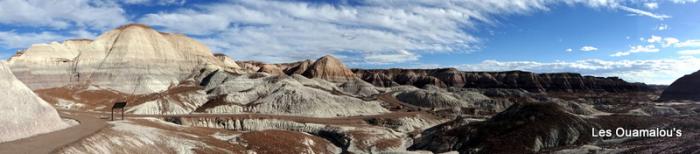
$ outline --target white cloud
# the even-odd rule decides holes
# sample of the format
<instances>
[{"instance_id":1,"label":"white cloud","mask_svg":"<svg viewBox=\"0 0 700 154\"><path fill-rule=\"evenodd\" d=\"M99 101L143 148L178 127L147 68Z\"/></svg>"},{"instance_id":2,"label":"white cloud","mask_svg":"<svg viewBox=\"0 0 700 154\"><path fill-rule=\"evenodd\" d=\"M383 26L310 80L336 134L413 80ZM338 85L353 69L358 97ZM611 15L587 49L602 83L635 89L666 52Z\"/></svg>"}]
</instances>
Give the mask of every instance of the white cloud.
<instances>
[{"instance_id":1,"label":"white cloud","mask_svg":"<svg viewBox=\"0 0 700 154\"><path fill-rule=\"evenodd\" d=\"M92 39L97 37L97 34L83 29L79 29L79 30L69 32L72 36L73 38L71 39Z\"/></svg>"},{"instance_id":2,"label":"white cloud","mask_svg":"<svg viewBox=\"0 0 700 154\"><path fill-rule=\"evenodd\" d=\"M180 13L170 14L148 14L141 18L140 22L147 23L153 26L164 26L168 32L169 31L192 34L197 35L205 35L224 31L228 29L230 22L225 16L221 15L209 14L205 14L197 13L193 11L184 11Z\"/></svg>"},{"instance_id":3,"label":"white cloud","mask_svg":"<svg viewBox=\"0 0 700 154\"><path fill-rule=\"evenodd\" d=\"M662 37L653 35L651 37L647 39L647 42L650 43L656 43L662 41Z\"/></svg>"},{"instance_id":4,"label":"white cloud","mask_svg":"<svg viewBox=\"0 0 700 154\"><path fill-rule=\"evenodd\" d=\"M699 1L697 0L671 0L672 2L677 3L683 4L690 3L695 3Z\"/></svg>"},{"instance_id":5,"label":"white cloud","mask_svg":"<svg viewBox=\"0 0 700 154\"><path fill-rule=\"evenodd\" d=\"M675 47L683 48L690 47L700 47L700 40L685 40L687 41L680 42L675 44Z\"/></svg>"},{"instance_id":6,"label":"white cloud","mask_svg":"<svg viewBox=\"0 0 700 154\"><path fill-rule=\"evenodd\" d=\"M46 43L58 41L63 41L69 39L93 39L97 37L95 33L82 29L66 32L66 34L61 34L53 32L36 32L18 33L14 31L0 31L0 45L5 49L21 49L30 47L33 44L42 43ZM14 51L5 51L7 52L14 53Z\"/></svg>"},{"instance_id":7,"label":"white cloud","mask_svg":"<svg viewBox=\"0 0 700 154\"><path fill-rule=\"evenodd\" d=\"M700 40L687 40L682 42L678 39L673 37L664 37L653 35L647 39L641 38L639 39L643 41L645 40L650 44L644 45L631 46L628 51L621 51L610 55L614 57L618 57L630 55L635 53L648 52L657 52L661 50L654 45L655 44L659 45L663 48L671 47L682 48L693 48L700 47ZM684 50L677 53L684 55L693 55L697 54L698 50Z\"/></svg>"},{"instance_id":8,"label":"white cloud","mask_svg":"<svg viewBox=\"0 0 700 154\"><path fill-rule=\"evenodd\" d=\"M186 3L186 0L124 0L123 3L131 5L137 4L142 5L171 5L173 4L182 5Z\"/></svg>"},{"instance_id":9,"label":"white cloud","mask_svg":"<svg viewBox=\"0 0 700 154\"><path fill-rule=\"evenodd\" d=\"M658 8L658 3L654 2L646 2L648 3L644 3L644 6L649 9L653 10Z\"/></svg>"},{"instance_id":10,"label":"white cloud","mask_svg":"<svg viewBox=\"0 0 700 154\"><path fill-rule=\"evenodd\" d=\"M376 55L369 55L364 57L367 62L384 64L389 63L399 63L403 62L416 61L420 56L405 50L400 50L395 53L384 54Z\"/></svg>"},{"instance_id":11,"label":"white cloud","mask_svg":"<svg viewBox=\"0 0 700 154\"><path fill-rule=\"evenodd\" d=\"M630 60L608 61L596 59L581 60L575 61L540 62L532 61L503 61L487 60L477 64L469 64L454 66L461 70L466 71L499 71L518 70L531 71L540 73L563 72L577 72L585 75L604 76L617 76L629 81L638 82L642 82L654 84L669 84L682 76L697 71L697 66L700 66L700 59L686 56L674 59L644 60Z\"/></svg>"},{"instance_id":12,"label":"white cloud","mask_svg":"<svg viewBox=\"0 0 700 154\"><path fill-rule=\"evenodd\" d=\"M148 14L137 20L169 31L194 35L215 50L244 59L274 60L270 62L282 62L316 57L326 54L352 53L359 56L388 55L404 50L418 55L436 52L468 52L479 48L481 41L469 31L479 25L499 25L499 16L527 14L532 12L550 10L546 5L564 3L570 5L581 4L595 8L617 9L653 17L667 18L667 17L622 6L616 1L582 0L551 1L541 0L485 1L470 0L462 1L412 1L400 0L396 1L374 0L362 1L362 5L311 3L300 1L273 1L241 0L210 3L199 5L193 7ZM372 58L361 57L353 60L379 60Z\"/></svg>"},{"instance_id":13,"label":"white cloud","mask_svg":"<svg viewBox=\"0 0 700 154\"><path fill-rule=\"evenodd\" d=\"M99 29L112 28L125 23L128 21L124 14L124 10L117 5L108 1L69 0L52 1L30 0L2 0L0 3L0 24L10 24L34 27L46 26L58 29L64 29L74 26L93 29Z\"/></svg>"},{"instance_id":14,"label":"white cloud","mask_svg":"<svg viewBox=\"0 0 700 154\"><path fill-rule=\"evenodd\" d=\"M568 52L572 52L574 50L570 48L568 48L564 51Z\"/></svg>"},{"instance_id":15,"label":"white cloud","mask_svg":"<svg viewBox=\"0 0 700 154\"><path fill-rule=\"evenodd\" d=\"M667 47L671 46L680 42L677 38L670 37L666 37L665 39L664 37L664 42L662 46L663 47Z\"/></svg>"},{"instance_id":16,"label":"white cloud","mask_svg":"<svg viewBox=\"0 0 700 154\"><path fill-rule=\"evenodd\" d=\"M700 55L700 49L694 49L692 50L684 50L678 51L678 54L683 55Z\"/></svg>"},{"instance_id":17,"label":"white cloud","mask_svg":"<svg viewBox=\"0 0 700 154\"><path fill-rule=\"evenodd\" d=\"M647 52L657 52L660 50L654 45L649 45L641 46L643 45L638 45L636 46L631 46L629 50L627 51L617 52L611 55L611 56L616 57L625 56L636 53Z\"/></svg>"},{"instance_id":18,"label":"white cloud","mask_svg":"<svg viewBox=\"0 0 700 154\"><path fill-rule=\"evenodd\" d=\"M664 37L653 35L650 38L646 39L646 42L654 44L658 44L665 48L665 47L669 47L680 42L680 40L676 38L672 37Z\"/></svg>"},{"instance_id":19,"label":"white cloud","mask_svg":"<svg viewBox=\"0 0 700 154\"><path fill-rule=\"evenodd\" d=\"M545 9L542 2L525 0L512 2L498 1L460 1L456 2L438 1L423 1L406 3L391 1L366 1L364 5L356 6L313 4L303 2L243 0L202 5L192 9L182 9L172 12L164 12L146 15L138 21L160 27L167 31L198 35L201 40L215 50L224 52L245 59L267 59L277 62L317 57L326 54L350 52L360 56L376 56L360 58L356 60L382 60L375 55L390 55L397 51L409 51L417 55L427 52L467 52L475 48L479 41L476 37L463 30L474 28L476 23L498 23L490 16L516 14Z\"/></svg>"},{"instance_id":20,"label":"white cloud","mask_svg":"<svg viewBox=\"0 0 700 154\"><path fill-rule=\"evenodd\" d=\"M664 24L660 24L657 28L657 30L662 31L667 30L669 28L668 25Z\"/></svg>"},{"instance_id":21,"label":"white cloud","mask_svg":"<svg viewBox=\"0 0 700 154\"><path fill-rule=\"evenodd\" d=\"M584 46L579 49L582 51L594 51L598 50L598 48L591 46Z\"/></svg>"},{"instance_id":22,"label":"white cloud","mask_svg":"<svg viewBox=\"0 0 700 154\"><path fill-rule=\"evenodd\" d=\"M6 48L26 48L36 43L44 43L66 39L66 37L58 34L48 32L34 33L25 33L19 34L15 32L11 31L4 32L0 32L0 45Z\"/></svg>"},{"instance_id":23,"label":"white cloud","mask_svg":"<svg viewBox=\"0 0 700 154\"><path fill-rule=\"evenodd\" d=\"M645 16L660 20L663 20L667 18L671 18L672 17L667 15L661 14L657 14L650 12L633 8L628 7L620 5L617 5L617 8L635 14L633 15Z\"/></svg>"}]
</instances>

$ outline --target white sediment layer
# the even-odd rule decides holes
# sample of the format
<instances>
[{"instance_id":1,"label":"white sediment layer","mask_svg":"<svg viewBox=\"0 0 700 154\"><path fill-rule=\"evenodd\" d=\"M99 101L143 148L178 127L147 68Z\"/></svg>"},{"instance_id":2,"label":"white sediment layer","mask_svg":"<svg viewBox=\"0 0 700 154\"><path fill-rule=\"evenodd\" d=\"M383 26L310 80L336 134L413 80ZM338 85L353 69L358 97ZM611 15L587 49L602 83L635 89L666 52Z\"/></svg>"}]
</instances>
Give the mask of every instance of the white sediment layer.
<instances>
[{"instance_id":1,"label":"white sediment layer","mask_svg":"<svg viewBox=\"0 0 700 154\"><path fill-rule=\"evenodd\" d=\"M56 110L43 100L36 95L26 86L21 81L17 80L10 70L5 64L5 62L0 62L0 90L0 99L0 128L0 142L11 141L39 134L54 131L68 127L68 124L64 123L58 114Z\"/></svg>"},{"instance_id":2,"label":"white sediment layer","mask_svg":"<svg viewBox=\"0 0 700 154\"><path fill-rule=\"evenodd\" d=\"M224 66L223 62L215 57L206 46L183 35L162 33L141 25L126 25L98 36L94 41L88 40L71 40L60 43L36 44L19 54L11 58L9 62L17 77L33 89L40 89L65 86L71 84L89 84L116 90L122 92L140 94L158 92L178 83L207 64L214 64L220 66Z\"/></svg>"},{"instance_id":3,"label":"white sediment layer","mask_svg":"<svg viewBox=\"0 0 700 154\"><path fill-rule=\"evenodd\" d=\"M340 89L329 82L323 80L313 79L309 79L299 75L287 76L272 76L252 78L248 75L233 75L217 77L215 73L210 80L224 81L221 83L208 83L207 87L215 87L210 85L219 85L212 89L210 95L216 96L225 95L224 101L221 105L203 110L204 112L211 113L226 113L230 114L247 113L258 113L307 116L314 117L333 117L340 116L371 115L389 112L384 108L380 106L381 102L377 101L368 101L357 98L350 94L345 93Z\"/></svg>"}]
</instances>

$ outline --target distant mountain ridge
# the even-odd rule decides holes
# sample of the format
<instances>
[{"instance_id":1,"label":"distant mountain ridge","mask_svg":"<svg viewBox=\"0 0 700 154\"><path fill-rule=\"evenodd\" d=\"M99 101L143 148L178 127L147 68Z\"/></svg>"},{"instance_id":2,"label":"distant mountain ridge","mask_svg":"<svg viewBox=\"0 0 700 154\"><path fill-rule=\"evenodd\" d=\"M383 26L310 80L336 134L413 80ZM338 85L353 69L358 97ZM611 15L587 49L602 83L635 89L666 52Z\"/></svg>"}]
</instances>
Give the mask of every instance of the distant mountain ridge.
<instances>
[{"instance_id":1,"label":"distant mountain ridge","mask_svg":"<svg viewBox=\"0 0 700 154\"><path fill-rule=\"evenodd\" d=\"M338 60L331 56L325 56L315 61L307 60L290 63L268 64L262 62L250 61L238 61L239 65L252 70L253 71L264 72L276 75L289 75L298 74L303 75L309 78L320 78L332 81L346 81L351 78L356 77L379 87L389 87L401 85L410 85L418 87L424 87L427 85L434 85L439 87L476 88L494 88L523 89L532 92L544 92L551 91L574 92L588 91L595 92L617 92L652 91L660 89L641 83L634 83L628 82L617 77L605 77L585 76L578 73L537 73L522 71L484 72L472 72L460 71L454 68L418 69L401 69L397 68L387 69L348 69ZM320 66L314 65L320 61L326 61L326 59L332 59L333 65ZM334 71L334 73L320 75L308 73L315 70Z\"/></svg>"},{"instance_id":2,"label":"distant mountain ridge","mask_svg":"<svg viewBox=\"0 0 700 154\"><path fill-rule=\"evenodd\" d=\"M436 85L440 87L481 88L505 88L524 89L533 92L560 91L595 91L614 92L637 91L650 91L654 89L643 83L631 83L616 77L604 77L584 76L578 73L537 73L521 71L487 72L468 72L460 71L454 68L420 69L395 69L353 69L353 72L362 79L377 86L383 87L401 85L413 85L418 87L422 87L428 84Z\"/></svg>"}]
</instances>

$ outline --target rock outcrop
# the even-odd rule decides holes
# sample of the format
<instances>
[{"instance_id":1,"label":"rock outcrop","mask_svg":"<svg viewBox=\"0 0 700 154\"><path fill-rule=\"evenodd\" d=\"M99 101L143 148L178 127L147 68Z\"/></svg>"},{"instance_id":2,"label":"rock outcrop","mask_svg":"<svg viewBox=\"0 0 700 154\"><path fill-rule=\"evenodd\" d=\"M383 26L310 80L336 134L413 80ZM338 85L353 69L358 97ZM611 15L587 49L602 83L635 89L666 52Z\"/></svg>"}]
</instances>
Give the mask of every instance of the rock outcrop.
<instances>
[{"instance_id":1,"label":"rock outcrop","mask_svg":"<svg viewBox=\"0 0 700 154\"><path fill-rule=\"evenodd\" d=\"M62 121L55 109L36 95L26 86L21 81L17 80L5 63L0 61L0 86L3 90L0 93L0 117L0 142L5 142L53 131L68 127L68 125Z\"/></svg>"},{"instance_id":2,"label":"rock outcrop","mask_svg":"<svg viewBox=\"0 0 700 154\"><path fill-rule=\"evenodd\" d=\"M322 57L317 60L312 64L304 71L303 75L309 78L317 78L324 79L329 81L342 82L348 81L354 79L355 77L352 71L345 66L341 61L330 55L327 55ZM302 66L304 65L299 65Z\"/></svg>"},{"instance_id":3,"label":"rock outcrop","mask_svg":"<svg viewBox=\"0 0 700 154\"><path fill-rule=\"evenodd\" d=\"M663 101L678 100L685 100L700 101L700 71L684 76L675 81L669 86L664 90L659 99L659 100Z\"/></svg>"},{"instance_id":4,"label":"rock outcrop","mask_svg":"<svg viewBox=\"0 0 700 154\"><path fill-rule=\"evenodd\" d=\"M196 78L201 78L201 86L205 87L207 94L211 99L196 110L198 112L235 114L254 113L292 115L298 115L312 117L329 117L363 115L370 115L388 112L385 108L381 107L381 102L377 101L368 101L356 97L362 95L368 96L378 93L374 87L365 87L368 85L354 84L350 81L345 88L340 88L333 83L321 79L309 78L296 74L289 75L271 75L267 73L257 73L238 75L231 74L221 71L204 71L212 73L206 73ZM265 65L277 67L275 65L267 64Z\"/></svg>"},{"instance_id":5,"label":"rock outcrop","mask_svg":"<svg viewBox=\"0 0 700 154\"><path fill-rule=\"evenodd\" d=\"M483 122L470 122L461 118L437 126L429 129L423 132L423 136L416 140L411 149L429 150L433 152L439 153L451 151L458 151L461 153L535 153L547 148L586 143L590 142L594 140L590 133L591 128L597 127L597 124L589 120L568 112L562 107L554 103L539 103L529 104L517 104Z\"/></svg>"},{"instance_id":6,"label":"rock outcrop","mask_svg":"<svg viewBox=\"0 0 700 154\"><path fill-rule=\"evenodd\" d=\"M313 62L312 61L307 59L307 60L302 61L295 63L288 64L288 66L286 70L285 68L285 73L288 74L302 74L307 71L307 69L311 66Z\"/></svg>"},{"instance_id":7,"label":"rock outcrop","mask_svg":"<svg viewBox=\"0 0 700 154\"><path fill-rule=\"evenodd\" d=\"M70 40L62 43L36 44L13 57L9 61L10 66L19 79L33 89L41 89L57 87L74 84L93 85L116 90L122 92L140 94L158 92L178 83L206 65L212 65L235 67L230 61L225 65L226 61L222 61L216 58L206 46L194 40L183 35L159 32L147 26L138 24L131 24L122 26L99 36L94 40Z\"/></svg>"},{"instance_id":8,"label":"rock outcrop","mask_svg":"<svg viewBox=\"0 0 700 154\"><path fill-rule=\"evenodd\" d=\"M642 83L630 83L616 77L601 77L585 76L575 73L545 73L539 74L530 72L518 71L496 72L462 72L452 68L446 68L444 69L354 69L353 72L362 79L377 86L382 86L384 87L398 85L412 85L420 87L430 84L442 87L481 88L498 88L523 89L532 92L563 91L572 92L594 91L597 92L617 92L640 91L650 91L652 89Z\"/></svg>"},{"instance_id":9,"label":"rock outcrop","mask_svg":"<svg viewBox=\"0 0 700 154\"><path fill-rule=\"evenodd\" d=\"M269 64L262 64L264 65L260 65L260 70L259 68L258 72L263 72L272 75L277 76L281 75L285 75L285 74L282 70L282 69L275 65Z\"/></svg>"},{"instance_id":10,"label":"rock outcrop","mask_svg":"<svg viewBox=\"0 0 700 154\"><path fill-rule=\"evenodd\" d=\"M486 101L491 99L479 93L465 91L459 92L459 94L446 91L439 89L414 89L416 90L400 91L395 93L395 97L399 100L416 106L429 108L436 109L450 109L466 107L474 107L476 102Z\"/></svg>"},{"instance_id":11,"label":"rock outcrop","mask_svg":"<svg viewBox=\"0 0 700 154\"><path fill-rule=\"evenodd\" d=\"M214 54L215 57L221 61L226 68L233 69L240 69L240 68L234 60L228 56L224 54L220 54Z\"/></svg>"},{"instance_id":12,"label":"rock outcrop","mask_svg":"<svg viewBox=\"0 0 700 154\"><path fill-rule=\"evenodd\" d=\"M290 75L297 74L302 75L308 78L316 78L338 83L342 83L355 80L357 78L350 69L349 69L338 59L330 55L326 55L314 61L308 60L290 63L270 64L254 61L245 61L237 63L244 69L254 72L264 72L273 75Z\"/></svg>"}]
</instances>

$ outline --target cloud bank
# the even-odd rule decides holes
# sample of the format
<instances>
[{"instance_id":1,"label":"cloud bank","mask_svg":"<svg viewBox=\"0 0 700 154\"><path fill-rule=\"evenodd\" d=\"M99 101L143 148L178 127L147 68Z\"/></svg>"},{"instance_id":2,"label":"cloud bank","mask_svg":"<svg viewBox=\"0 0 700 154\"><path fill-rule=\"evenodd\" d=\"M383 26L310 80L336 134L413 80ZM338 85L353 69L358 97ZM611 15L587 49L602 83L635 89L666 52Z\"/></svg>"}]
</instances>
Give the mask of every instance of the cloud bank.
<instances>
[{"instance_id":1,"label":"cloud bank","mask_svg":"<svg viewBox=\"0 0 700 154\"><path fill-rule=\"evenodd\" d=\"M173 11L148 14L137 20L150 25L155 25L167 31L179 32L197 36L215 50L244 59L254 59L275 62L284 62L321 56L325 54L342 54L360 58L343 59L347 61L382 64L387 63L399 63L419 60L417 55L440 52L468 52L478 48L481 40L470 32L480 27L499 24L498 18L504 16L526 14L536 11L547 11L552 4L580 5L596 8L619 10L642 16L660 19L671 17L625 6L621 1L575 0L554 1L540 0L480 1L476 0L416 1L399 0L395 1L375 0L353 1L357 4L292 1L276 1L242 0L207 4ZM400 54L405 52L416 55L406 59L396 60L380 58ZM581 48L587 51L594 51L594 48Z\"/></svg>"}]
</instances>

